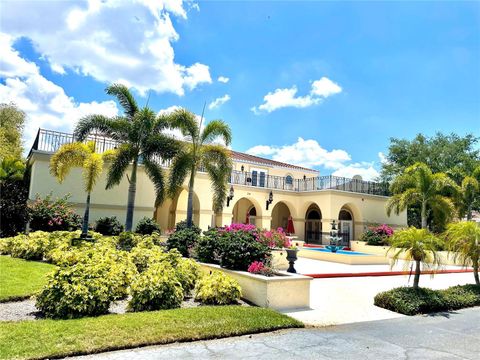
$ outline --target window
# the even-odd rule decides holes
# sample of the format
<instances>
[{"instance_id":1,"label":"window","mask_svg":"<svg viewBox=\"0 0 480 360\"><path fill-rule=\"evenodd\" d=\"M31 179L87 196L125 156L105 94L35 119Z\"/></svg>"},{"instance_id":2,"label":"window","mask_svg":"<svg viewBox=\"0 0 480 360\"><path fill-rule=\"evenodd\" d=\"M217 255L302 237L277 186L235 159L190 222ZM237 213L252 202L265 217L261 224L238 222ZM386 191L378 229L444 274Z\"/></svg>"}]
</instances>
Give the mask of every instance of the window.
<instances>
[{"instance_id":1,"label":"window","mask_svg":"<svg viewBox=\"0 0 480 360\"><path fill-rule=\"evenodd\" d=\"M291 175L287 175L285 179L285 181L286 185L293 185L293 177Z\"/></svg>"}]
</instances>

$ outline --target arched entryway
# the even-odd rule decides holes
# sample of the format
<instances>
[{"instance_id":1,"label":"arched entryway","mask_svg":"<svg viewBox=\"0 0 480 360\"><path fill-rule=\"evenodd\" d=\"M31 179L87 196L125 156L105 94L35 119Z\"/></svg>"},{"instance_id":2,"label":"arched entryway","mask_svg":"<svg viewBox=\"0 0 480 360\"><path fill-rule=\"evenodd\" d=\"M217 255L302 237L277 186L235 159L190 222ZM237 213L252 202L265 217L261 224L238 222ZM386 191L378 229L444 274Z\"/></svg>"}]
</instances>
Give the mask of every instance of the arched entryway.
<instances>
[{"instance_id":1,"label":"arched entryway","mask_svg":"<svg viewBox=\"0 0 480 360\"><path fill-rule=\"evenodd\" d=\"M342 238L343 245L348 246L350 241L353 240L354 232L354 222L353 213L347 206L343 206L338 215L339 227L339 231Z\"/></svg>"},{"instance_id":2,"label":"arched entryway","mask_svg":"<svg viewBox=\"0 0 480 360\"><path fill-rule=\"evenodd\" d=\"M322 216L320 208L315 203L309 206L305 215L305 239L306 243L315 243L322 244L322 221L321 223Z\"/></svg>"},{"instance_id":3,"label":"arched entryway","mask_svg":"<svg viewBox=\"0 0 480 360\"><path fill-rule=\"evenodd\" d=\"M291 214L289 209L287 205L283 202L279 202L277 203L276 203L272 211L272 215L271 226L272 229L276 229L280 227L284 229L284 232L287 228L288 224L288 219Z\"/></svg>"},{"instance_id":4,"label":"arched entryway","mask_svg":"<svg viewBox=\"0 0 480 360\"><path fill-rule=\"evenodd\" d=\"M235 204L233 208L232 217L232 223L241 223L245 224L248 223L256 225L256 220L257 216L259 216L257 208L252 201L246 198L240 198Z\"/></svg>"},{"instance_id":5,"label":"arched entryway","mask_svg":"<svg viewBox=\"0 0 480 360\"><path fill-rule=\"evenodd\" d=\"M156 210L154 216L162 231L174 229L176 224L182 220L186 220L187 214L188 191L186 189L182 188L174 198L165 200ZM193 223L199 227L200 204L198 196L194 192L193 203Z\"/></svg>"}]
</instances>

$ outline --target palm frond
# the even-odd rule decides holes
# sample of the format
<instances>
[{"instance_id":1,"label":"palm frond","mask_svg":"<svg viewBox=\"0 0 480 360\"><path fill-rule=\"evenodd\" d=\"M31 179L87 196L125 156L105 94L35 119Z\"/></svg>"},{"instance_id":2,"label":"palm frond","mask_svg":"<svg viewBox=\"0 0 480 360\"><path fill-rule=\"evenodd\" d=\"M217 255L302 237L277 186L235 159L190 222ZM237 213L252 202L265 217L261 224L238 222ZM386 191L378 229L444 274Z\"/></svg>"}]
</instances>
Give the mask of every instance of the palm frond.
<instances>
[{"instance_id":1,"label":"palm frond","mask_svg":"<svg viewBox=\"0 0 480 360\"><path fill-rule=\"evenodd\" d=\"M166 121L171 128L180 130L183 136L195 143L198 142L199 134L199 125L194 114L186 109L181 108L175 110L169 114L165 115L162 121Z\"/></svg>"},{"instance_id":2,"label":"palm frond","mask_svg":"<svg viewBox=\"0 0 480 360\"><path fill-rule=\"evenodd\" d=\"M109 189L119 184L126 170L135 156L135 152L130 144L122 144L117 150L116 156L110 164L108 172L107 179L106 189Z\"/></svg>"},{"instance_id":3,"label":"palm frond","mask_svg":"<svg viewBox=\"0 0 480 360\"><path fill-rule=\"evenodd\" d=\"M172 137L162 134L153 134L144 139L142 146L142 151L145 157L152 157L156 155L160 156L164 160L168 160L173 158L181 150L182 146L181 142L177 140Z\"/></svg>"},{"instance_id":4,"label":"palm frond","mask_svg":"<svg viewBox=\"0 0 480 360\"><path fill-rule=\"evenodd\" d=\"M191 170L194 163L191 153L184 151L182 151L175 157L170 168L168 189L168 193L171 198L176 195L186 178L188 174Z\"/></svg>"},{"instance_id":5,"label":"palm frond","mask_svg":"<svg viewBox=\"0 0 480 360\"><path fill-rule=\"evenodd\" d=\"M82 175L84 180L84 187L86 192L89 193L92 191L95 185L103 170L103 163L102 155L95 153L93 153L84 160Z\"/></svg>"},{"instance_id":6,"label":"palm frond","mask_svg":"<svg viewBox=\"0 0 480 360\"><path fill-rule=\"evenodd\" d=\"M455 211L455 206L452 200L448 197L437 194L431 197L428 201L428 203L433 212L435 217L438 217L444 219L451 219Z\"/></svg>"},{"instance_id":7,"label":"palm frond","mask_svg":"<svg viewBox=\"0 0 480 360\"><path fill-rule=\"evenodd\" d=\"M156 162L145 159L143 163L145 167L145 170L147 175L153 183L155 188L156 193L155 206L156 207L161 204L162 204L165 199L166 190L165 187L165 181L162 167L158 164Z\"/></svg>"},{"instance_id":8,"label":"palm frond","mask_svg":"<svg viewBox=\"0 0 480 360\"><path fill-rule=\"evenodd\" d=\"M62 145L53 155L50 160L50 172L61 184L65 178L73 167L82 167L85 161L91 154L90 148L85 144L77 142Z\"/></svg>"},{"instance_id":9,"label":"palm frond","mask_svg":"<svg viewBox=\"0 0 480 360\"><path fill-rule=\"evenodd\" d=\"M446 241L448 250L453 256L455 260L460 260L464 266L471 266L473 261L474 262L478 263L480 259L480 225L471 221L463 221L461 222L449 224L444 234Z\"/></svg>"},{"instance_id":10,"label":"palm frond","mask_svg":"<svg viewBox=\"0 0 480 360\"><path fill-rule=\"evenodd\" d=\"M224 142L226 146L230 145L232 138L232 133L230 128L224 121L220 120L211 120L205 127L201 135L201 144L208 144L215 140L215 138L220 137Z\"/></svg>"},{"instance_id":11,"label":"palm frond","mask_svg":"<svg viewBox=\"0 0 480 360\"><path fill-rule=\"evenodd\" d=\"M133 96L129 90L125 85L119 84L112 84L105 89L107 94L115 96L120 104L124 110L125 114L131 119L135 114L138 110L138 106Z\"/></svg>"},{"instance_id":12,"label":"palm frond","mask_svg":"<svg viewBox=\"0 0 480 360\"><path fill-rule=\"evenodd\" d=\"M127 138L130 131L130 123L123 118L109 118L105 116L96 114L98 115L89 115L80 119L74 131L74 136L76 140L83 141L94 131L102 135L118 141L125 141Z\"/></svg>"}]
</instances>

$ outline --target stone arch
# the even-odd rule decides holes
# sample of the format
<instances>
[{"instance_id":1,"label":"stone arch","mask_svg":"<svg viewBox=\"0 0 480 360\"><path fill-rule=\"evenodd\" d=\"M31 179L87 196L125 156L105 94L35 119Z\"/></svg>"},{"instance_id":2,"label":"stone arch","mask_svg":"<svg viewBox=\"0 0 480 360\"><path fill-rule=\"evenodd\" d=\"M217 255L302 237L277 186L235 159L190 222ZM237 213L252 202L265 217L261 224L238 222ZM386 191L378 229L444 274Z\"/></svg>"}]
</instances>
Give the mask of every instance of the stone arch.
<instances>
[{"instance_id":1,"label":"stone arch","mask_svg":"<svg viewBox=\"0 0 480 360\"><path fill-rule=\"evenodd\" d=\"M283 201L278 201L274 206L272 210L272 214L271 227L272 229L276 229L280 227L284 229L285 230L287 229L288 221L289 216L293 216L291 211L290 208L287 203Z\"/></svg>"},{"instance_id":2,"label":"stone arch","mask_svg":"<svg viewBox=\"0 0 480 360\"><path fill-rule=\"evenodd\" d=\"M183 187L182 187L175 197L165 200L163 204L157 207L155 213L155 217L162 230L169 230L174 229L176 224L181 221L186 219L187 215L188 189ZM200 209L200 202L197 194L194 191L193 202L193 223L199 227Z\"/></svg>"},{"instance_id":3,"label":"stone arch","mask_svg":"<svg viewBox=\"0 0 480 360\"><path fill-rule=\"evenodd\" d=\"M357 238L360 228L357 224L357 227L354 223L362 221L361 213L356 205L351 203L346 203L339 208L337 215L338 221L339 231L342 235L344 245L349 245L349 242Z\"/></svg>"},{"instance_id":4,"label":"stone arch","mask_svg":"<svg viewBox=\"0 0 480 360\"><path fill-rule=\"evenodd\" d=\"M233 206L232 211L232 223L247 223L247 217L249 223L255 224L257 218L262 216L262 209L259 203L255 199L248 197L243 197L238 199Z\"/></svg>"}]
</instances>

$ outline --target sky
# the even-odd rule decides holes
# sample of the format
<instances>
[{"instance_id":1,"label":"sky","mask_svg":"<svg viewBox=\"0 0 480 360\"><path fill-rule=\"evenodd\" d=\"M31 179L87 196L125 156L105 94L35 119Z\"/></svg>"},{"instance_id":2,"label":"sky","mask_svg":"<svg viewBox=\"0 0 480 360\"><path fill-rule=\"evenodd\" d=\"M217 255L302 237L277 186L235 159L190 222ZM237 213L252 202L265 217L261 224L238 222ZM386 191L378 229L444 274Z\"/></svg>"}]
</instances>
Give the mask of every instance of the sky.
<instances>
[{"instance_id":1,"label":"sky","mask_svg":"<svg viewBox=\"0 0 480 360\"><path fill-rule=\"evenodd\" d=\"M26 112L28 118L24 136L25 146L28 151L39 128L70 132L82 116L97 113L113 116L121 113L121 107L103 91L108 84L119 82L130 87L141 106L147 105L159 112L180 106L200 115L205 104L205 120L224 119L233 131L232 149L285 162L318 169L322 175L332 174L349 177L360 174L365 180L377 177L392 137L411 139L418 133L433 135L437 132L480 135L480 2L422 2L218 1L144 0L118 1L44 1L0 0L0 103L13 103Z\"/></svg>"}]
</instances>

